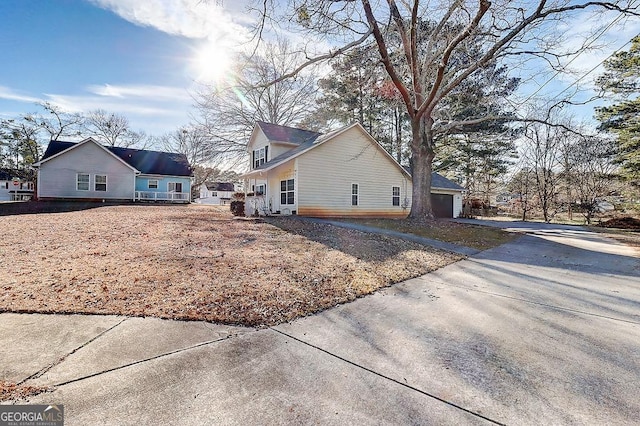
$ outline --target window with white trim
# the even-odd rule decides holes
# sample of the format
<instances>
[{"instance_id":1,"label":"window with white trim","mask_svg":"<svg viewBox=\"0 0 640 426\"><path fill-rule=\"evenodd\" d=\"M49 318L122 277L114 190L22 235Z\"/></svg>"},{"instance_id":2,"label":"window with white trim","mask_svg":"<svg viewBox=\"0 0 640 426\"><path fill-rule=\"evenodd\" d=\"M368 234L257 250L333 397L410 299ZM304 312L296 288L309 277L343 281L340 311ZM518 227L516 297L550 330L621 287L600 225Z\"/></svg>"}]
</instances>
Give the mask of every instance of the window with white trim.
<instances>
[{"instance_id":1,"label":"window with white trim","mask_svg":"<svg viewBox=\"0 0 640 426\"><path fill-rule=\"evenodd\" d=\"M254 150L254 168L258 167L266 162L266 147L263 147L256 150Z\"/></svg>"},{"instance_id":2,"label":"window with white trim","mask_svg":"<svg viewBox=\"0 0 640 426\"><path fill-rule=\"evenodd\" d=\"M352 184L351 191L351 204L352 206L356 206L358 205L359 189L359 185L357 184Z\"/></svg>"},{"instance_id":3,"label":"window with white trim","mask_svg":"<svg viewBox=\"0 0 640 426\"><path fill-rule=\"evenodd\" d=\"M291 205L295 204L294 185L294 179L289 179L287 180L283 180L279 183L281 183L281 205Z\"/></svg>"},{"instance_id":4,"label":"window with white trim","mask_svg":"<svg viewBox=\"0 0 640 426\"><path fill-rule=\"evenodd\" d=\"M148 189L158 189L158 180L154 179L150 179L149 181L148 179Z\"/></svg>"},{"instance_id":5,"label":"window with white trim","mask_svg":"<svg viewBox=\"0 0 640 426\"><path fill-rule=\"evenodd\" d=\"M264 184L260 184L255 186L255 195L265 195L266 189L266 185Z\"/></svg>"},{"instance_id":6,"label":"window with white trim","mask_svg":"<svg viewBox=\"0 0 640 426\"><path fill-rule=\"evenodd\" d=\"M396 186L393 186L392 189L392 205L395 206L400 206L400 187Z\"/></svg>"},{"instance_id":7,"label":"window with white trim","mask_svg":"<svg viewBox=\"0 0 640 426\"><path fill-rule=\"evenodd\" d=\"M107 191L107 175L100 175L96 174L94 177L94 187L95 191L99 191L103 192Z\"/></svg>"},{"instance_id":8,"label":"window with white trim","mask_svg":"<svg viewBox=\"0 0 640 426\"><path fill-rule=\"evenodd\" d=\"M90 175L85 173L78 173L76 176L76 189L79 191L88 191L90 186Z\"/></svg>"},{"instance_id":9,"label":"window with white trim","mask_svg":"<svg viewBox=\"0 0 640 426\"><path fill-rule=\"evenodd\" d=\"M180 182L168 182L167 186L168 192L176 192L181 193L182 191L182 183Z\"/></svg>"}]
</instances>

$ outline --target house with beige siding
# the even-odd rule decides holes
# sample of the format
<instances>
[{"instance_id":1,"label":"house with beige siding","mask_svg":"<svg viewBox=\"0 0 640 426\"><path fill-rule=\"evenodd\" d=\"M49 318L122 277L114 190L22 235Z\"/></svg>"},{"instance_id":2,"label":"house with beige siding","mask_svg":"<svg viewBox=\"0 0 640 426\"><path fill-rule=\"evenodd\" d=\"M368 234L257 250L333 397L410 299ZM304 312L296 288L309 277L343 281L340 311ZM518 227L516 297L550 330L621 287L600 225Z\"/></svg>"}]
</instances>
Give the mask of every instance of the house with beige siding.
<instances>
[{"instance_id":1,"label":"house with beige siding","mask_svg":"<svg viewBox=\"0 0 640 426\"><path fill-rule=\"evenodd\" d=\"M245 211L247 215L298 215L320 217L378 217L401 218L407 216L411 205L412 189L410 172L399 164L360 124L356 123L326 134L257 121L246 147L251 158L250 171L243 175L247 192ZM448 204L446 208L437 210L446 212L445 216L456 217L460 214L462 206L462 187L436 174L440 188L431 188L435 195L434 201Z\"/></svg>"},{"instance_id":2,"label":"house with beige siding","mask_svg":"<svg viewBox=\"0 0 640 426\"><path fill-rule=\"evenodd\" d=\"M184 154L173 153L118 147L104 146L91 138L79 142L51 141L40 161L34 164L38 171L37 197L42 200L118 200L175 202L188 203L190 199L192 170Z\"/></svg>"}]
</instances>

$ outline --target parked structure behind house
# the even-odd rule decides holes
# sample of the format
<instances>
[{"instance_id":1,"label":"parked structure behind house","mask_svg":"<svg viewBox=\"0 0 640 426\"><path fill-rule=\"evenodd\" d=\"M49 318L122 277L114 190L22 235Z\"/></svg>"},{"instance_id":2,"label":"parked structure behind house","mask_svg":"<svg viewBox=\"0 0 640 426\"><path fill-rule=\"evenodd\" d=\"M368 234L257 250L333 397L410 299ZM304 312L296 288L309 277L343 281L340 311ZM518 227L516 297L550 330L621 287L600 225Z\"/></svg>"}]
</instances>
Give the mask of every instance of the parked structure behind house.
<instances>
[{"instance_id":1,"label":"parked structure behind house","mask_svg":"<svg viewBox=\"0 0 640 426\"><path fill-rule=\"evenodd\" d=\"M203 204L222 205L226 205L230 204L233 195L236 191L235 184L231 182L216 182L212 183L203 183L200 187L200 192L198 200L195 201Z\"/></svg>"},{"instance_id":2,"label":"parked structure behind house","mask_svg":"<svg viewBox=\"0 0 640 426\"><path fill-rule=\"evenodd\" d=\"M192 170L184 154L116 147L105 147L91 138L78 142L51 141L41 160L33 165L38 168L38 198L42 200L55 199L110 200L156 201L189 203L190 199Z\"/></svg>"}]
</instances>

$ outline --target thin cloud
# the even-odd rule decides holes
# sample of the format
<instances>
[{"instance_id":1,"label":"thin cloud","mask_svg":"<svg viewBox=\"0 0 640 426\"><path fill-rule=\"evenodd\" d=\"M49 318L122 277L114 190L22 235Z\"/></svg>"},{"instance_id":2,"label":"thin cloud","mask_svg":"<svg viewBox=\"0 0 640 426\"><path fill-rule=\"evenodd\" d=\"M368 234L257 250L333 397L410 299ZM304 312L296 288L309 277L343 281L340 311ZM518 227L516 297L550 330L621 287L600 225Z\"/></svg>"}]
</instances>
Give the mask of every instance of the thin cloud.
<instances>
[{"instance_id":1,"label":"thin cloud","mask_svg":"<svg viewBox=\"0 0 640 426\"><path fill-rule=\"evenodd\" d=\"M152 27L164 32L189 38L200 39L223 36L239 40L246 34L246 30L241 26L234 23L232 19L216 1L210 0L147 0L143 1L137 0L88 0L102 8L113 12L122 18L137 25Z\"/></svg>"},{"instance_id":2,"label":"thin cloud","mask_svg":"<svg viewBox=\"0 0 640 426\"><path fill-rule=\"evenodd\" d=\"M89 92L100 96L124 99L125 98L142 98L150 100L167 101L165 100L188 101L191 99L186 89L177 87L173 87L154 85L117 85L106 84L102 85L91 85L86 88Z\"/></svg>"},{"instance_id":3,"label":"thin cloud","mask_svg":"<svg viewBox=\"0 0 640 426\"><path fill-rule=\"evenodd\" d=\"M8 100L21 102L32 103L41 102L42 99L20 93L8 87L4 86L0 86L0 99L4 99Z\"/></svg>"},{"instance_id":4,"label":"thin cloud","mask_svg":"<svg viewBox=\"0 0 640 426\"><path fill-rule=\"evenodd\" d=\"M46 94L47 99L52 103L67 111L74 112L85 112L97 109L102 109L118 113L127 116L130 114L152 116L175 116L181 107L177 105L173 107L169 105L165 106L144 100L133 102L129 99L123 98L106 98L102 96L92 96L52 94Z\"/></svg>"}]
</instances>

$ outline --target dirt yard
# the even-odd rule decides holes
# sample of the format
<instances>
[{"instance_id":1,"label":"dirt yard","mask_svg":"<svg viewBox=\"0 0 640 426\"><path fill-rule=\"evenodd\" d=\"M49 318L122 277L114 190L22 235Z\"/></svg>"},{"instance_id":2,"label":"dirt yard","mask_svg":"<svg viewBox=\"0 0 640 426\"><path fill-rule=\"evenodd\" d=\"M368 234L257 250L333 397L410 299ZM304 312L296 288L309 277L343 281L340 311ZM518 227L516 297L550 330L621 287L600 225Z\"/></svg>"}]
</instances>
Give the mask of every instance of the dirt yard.
<instances>
[{"instance_id":1,"label":"dirt yard","mask_svg":"<svg viewBox=\"0 0 640 426\"><path fill-rule=\"evenodd\" d=\"M0 241L0 311L20 312L113 314L207 321L254 326L277 324L349 301L388 285L423 274L459 260L459 256L398 239L291 219L281 219L270 222L234 220L227 210L209 206L125 205L90 208L84 210L29 214L10 214L2 217L3 235Z\"/></svg>"}]
</instances>

